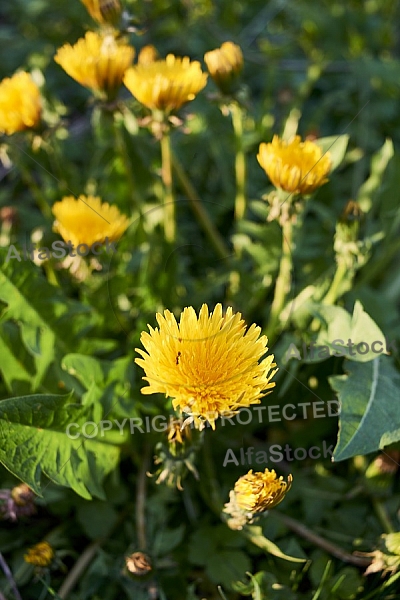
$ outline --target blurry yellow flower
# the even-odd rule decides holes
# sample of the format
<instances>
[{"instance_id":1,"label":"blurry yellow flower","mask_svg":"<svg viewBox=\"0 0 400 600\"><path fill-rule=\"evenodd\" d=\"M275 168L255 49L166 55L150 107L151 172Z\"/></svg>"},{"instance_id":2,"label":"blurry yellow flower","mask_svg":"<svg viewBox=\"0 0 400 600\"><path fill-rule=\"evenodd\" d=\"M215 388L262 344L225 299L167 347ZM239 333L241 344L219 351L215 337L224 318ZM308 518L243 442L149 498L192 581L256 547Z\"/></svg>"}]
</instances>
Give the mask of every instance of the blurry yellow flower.
<instances>
[{"instance_id":1,"label":"blurry yellow flower","mask_svg":"<svg viewBox=\"0 0 400 600\"><path fill-rule=\"evenodd\" d=\"M196 61L190 61L189 57L180 58L170 54L164 59L137 65L128 69L124 78L124 83L135 98L149 109L156 109L166 112L177 110L185 103L194 99L197 93L205 87L208 75L202 72L200 63Z\"/></svg>"},{"instance_id":2,"label":"blurry yellow flower","mask_svg":"<svg viewBox=\"0 0 400 600\"><path fill-rule=\"evenodd\" d=\"M74 46L66 44L58 50L54 60L74 79L82 85L96 91L104 91L110 94L117 91L121 84L125 72L131 64L134 57L135 51L133 47L116 41L112 34L104 35L93 32L87 32L84 38L80 38Z\"/></svg>"},{"instance_id":3,"label":"blurry yellow flower","mask_svg":"<svg viewBox=\"0 0 400 600\"><path fill-rule=\"evenodd\" d=\"M18 72L10 78L6 78L0 82L0 133L5 133L11 135L16 132L35 127L39 123L41 112L41 104L40 93L30 74L25 72Z\"/></svg>"},{"instance_id":4,"label":"blurry yellow flower","mask_svg":"<svg viewBox=\"0 0 400 600\"><path fill-rule=\"evenodd\" d=\"M143 47L140 51L138 57L138 63L142 65L147 65L154 62L158 59L158 54L157 50L154 46L150 44Z\"/></svg>"},{"instance_id":5,"label":"blurry yellow flower","mask_svg":"<svg viewBox=\"0 0 400 600\"><path fill-rule=\"evenodd\" d=\"M294 193L309 194L328 181L327 177L332 165L329 154L323 155L322 149L315 143L309 140L302 142L300 136L296 136L289 142L281 140L275 135L271 143L262 143L259 148L258 162L265 171L275 187Z\"/></svg>"},{"instance_id":6,"label":"blurry yellow flower","mask_svg":"<svg viewBox=\"0 0 400 600\"><path fill-rule=\"evenodd\" d=\"M46 567L50 565L54 557L54 552L50 544L46 541L37 544L28 550L24 557L25 562L40 567Z\"/></svg>"},{"instance_id":7,"label":"blurry yellow flower","mask_svg":"<svg viewBox=\"0 0 400 600\"><path fill-rule=\"evenodd\" d=\"M229 41L222 44L220 48L208 52L203 56L211 76L220 89L225 93L232 91L232 87L241 72L243 68L243 55L240 47Z\"/></svg>"},{"instance_id":8,"label":"blurry yellow flower","mask_svg":"<svg viewBox=\"0 0 400 600\"><path fill-rule=\"evenodd\" d=\"M277 370L273 355L262 358L267 352L267 336L260 336L260 327L253 325L247 330L240 313L233 314L232 308L228 308L224 317L221 304L217 304L213 312L209 314L208 307L204 304L201 309L198 318L193 307L185 308L181 314L179 324L172 313L167 310L155 316L160 327L155 329L149 326L150 333L142 332L141 341L146 351L136 350L143 357L135 361L144 369L149 386L142 388L142 394L162 393L172 398L174 409L190 416L185 423L193 422L201 430L207 421L215 430L215 420L220 416L230 416L243 407L260 403L260 398L276 385L271 380Z\"/></svg>"},{"instance_id":9,"label":"blurry yellow flower","mask_svg":"<svg viewBox=\"0 0 400 600\"><path fill-rule=\"evenodd\" d=\"M108 23L112 24L116 22L120 16L122 11L121 4L119 0L81 0L84 5L92 18L97 22L101 24Z\"/></svg>"},{"instance_id":10,"label":"blurry yellow flower","mask_svg":"<svg viewBox=\"0 0 400 600\"><path fill-rule=\"evenodd\" d=\"M252 513L259 513L272 508L281 502L290 489L292 482L292 476L288 475L288 482L283 481L283 476L277 478L276 471L265 469L265 472L259 472L253 473L252 469L245 475L239 478L234 487L234 492L236 503L241 510Z\"/></svg>"},{"instance_id":11,"label":"blurry yellow flower","mask_svg":"<svg viewBox=\"0 0 400 600\"><path fill-rule=\"evenodd\" d=\"M96 242L104 243L108 237L108 241L118 240L127 228L129 224L128 218L121 214L116 206L112 206L107 203L102 203L99 197L87 196L81 195L77 200L72 196L65 197L60 201L54 204L52 211L56 218L53 229L61 235L66 242L71 241L74 246L81 244L91 245Z\"/></svg>"}]
</instances>

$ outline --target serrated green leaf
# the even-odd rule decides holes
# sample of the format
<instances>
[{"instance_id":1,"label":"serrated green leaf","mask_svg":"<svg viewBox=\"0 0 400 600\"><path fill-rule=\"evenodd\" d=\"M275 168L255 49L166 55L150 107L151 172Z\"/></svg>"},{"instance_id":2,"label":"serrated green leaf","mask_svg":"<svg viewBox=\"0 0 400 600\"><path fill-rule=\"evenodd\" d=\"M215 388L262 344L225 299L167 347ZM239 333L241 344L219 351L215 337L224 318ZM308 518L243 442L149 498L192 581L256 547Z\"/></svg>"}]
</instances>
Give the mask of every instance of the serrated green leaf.
<instances>
[{"instance_id":1,"label":"serrated green leaf","mask_svg":"<svg viewBox=\"0 0 400 600\"><path fill-rule=\"evenodd\" d=\"M345 365L346 375L334 376L329 378L329 382L338 395L341 405L338 442L334 452L334 460L338 461L347 459L358 454L367 454L383 448L387 445L400 440L400 405L398 401L398 392L400 384L400 375L388 357L379 357L367 363L359 363L347 361Z\"/></svg>"},{"instance_id":2,"label":"serrated green leaf","mask_svg":"<svg viewBox=\"0 0 400 600\"><path fill-rule=\"evenodd\" d=\"M71 396L45 395L33 395L0 401L0 462L11 472L30 486L37 494L41 496L41 477L42 473L55 483L71 488L82 497L89 499L94 495L103 499L104 495L101 485L103 478L116 466L119 456L118 445L107 443L107 436L98 436L89 439L85 437L71 439L66 432L67 426L72 423L80 425L90 420L90 412L71 402Z\"/></svg>"}]
</instances>

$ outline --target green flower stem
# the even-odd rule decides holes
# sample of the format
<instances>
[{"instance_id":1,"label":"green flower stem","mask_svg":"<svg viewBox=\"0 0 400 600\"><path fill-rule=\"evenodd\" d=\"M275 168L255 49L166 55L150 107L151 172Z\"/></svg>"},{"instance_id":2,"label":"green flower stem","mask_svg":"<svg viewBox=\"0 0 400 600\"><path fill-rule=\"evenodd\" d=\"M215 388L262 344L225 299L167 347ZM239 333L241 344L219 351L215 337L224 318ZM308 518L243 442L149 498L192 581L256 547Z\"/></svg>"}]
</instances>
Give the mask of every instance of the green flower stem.
<instances>
[{"instance_id":1,"label":"green flower stem","mask_svg":"<svg viewBox=\"0 0 400 600\"><path fill-rule=\"evenodd\" d=\"M179 160L173 152L172 154L172 162L173 168L178 180L187 196L193 211L196 217L219 257L225 259L231 254L223 239L215 227L203 205L197 193Z\"/></svg>"},{"instance_id":2,"label":"green flower stem","mask_svg":"<svg viewBox=\"0 0 400 600\"><path fill-rule=\"evenodd\" d=\"M121 158L124 167L127 180L130 198L133 203L134 208L139 211L140 216L142 216L140 199L139 195L139 191L134 178L132 165L124 137L123 131L119 125L114 115L114 127L116 146Z\"/></svg>"},{"instance_id":3,"label":"green flower stem","mask_svg":"<svg viewBox=\"0 0 400 600\"><path fill-rule=\"evenodd\" d=\"M280 263L280 267L275 289L267 331L269 336L270 343L276 336L277 330L279 326L279 317L284 307L287 296L290 290L291 283L292 261L291 251L293 242L293 223L289 215L285 220L282 226L282 255Z\"/></svg>"},{"instance_id":4,"label":"green flower stem","mask_svg":"<svg viewBox=\"0 0 400 600\"><path fill-rule=\"evenodd\" d=\"M231 106L232 121L235 138L235 147L236 151L235 162L236 191L235 206L235 217L236 221L240 221L244 217L246 209L246 161L243 140L243 113L240 105L235 101Z\"/></svg>"},{"instance_id":5,"label":"green flower stem","mask_svg":"<svg viewBox=\"0 0 400 600\"><path fill-rule=\"evenodd\" d=\"M380 500L376 498L372 498L372 502L374 509L375 513L381 524L385 532L389 534L391 533L395 533L396 531L393 526L391 522L385 507L384 503Z\"/></svg>"},{"instance_id":6,"label":"green flower stem","mask_svg":"<svg viewBox=\"0 0 400 600\"><path fill-rule=\"evenodd\" d=\"M341 285L345 278L349 276L349 269L348 265L345 260L339 259L337 264L337 268L332 282L328 291L324 297L321 302L324 305L333 305L340 296L339 292ZM314 318L311 323L310 327L311 331L316 332L319 328L321 324L318 318Z\"/></svg>"},{"instance_id":7,"label":"green flower stem","mask_svg":"<svg viewBox=\"0 0 400 600\"><path fill-rule=\"evenodd\" d=\"M164 225L165 235L167 242L172 243L175 241L176 234L175 215L175 201L173 193L172 180L172 159L171 148L170 131L163 131L161 139L162 174L162 179L164 186Z\"/></svg>"}]
</instances>

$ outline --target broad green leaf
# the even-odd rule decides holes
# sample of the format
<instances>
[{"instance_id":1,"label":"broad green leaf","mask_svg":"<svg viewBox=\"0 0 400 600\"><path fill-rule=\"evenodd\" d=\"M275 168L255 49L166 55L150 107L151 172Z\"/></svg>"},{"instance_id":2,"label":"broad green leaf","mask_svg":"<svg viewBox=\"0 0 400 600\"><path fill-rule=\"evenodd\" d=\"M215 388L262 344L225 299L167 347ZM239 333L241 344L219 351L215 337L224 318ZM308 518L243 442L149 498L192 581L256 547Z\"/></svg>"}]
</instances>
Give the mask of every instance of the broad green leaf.
<instances>
[{"instance_id":1,"label":"broad green leaf","mask_svg":"<svg viewBox=\"0 0 400 600\"><path fill-rule=\"evenodd\" d=\"M246 572L251 569L251 562L247 555L242 550L221 550L214 554L209 555L206 566L206 571L209 577L214 583L223 585L229 589L232 589L232 583L243 578Z\"/></svg>"},{"instance_id":2,"label":"broad green leaf","mask_svg":"<svg viewBox=\"0 0 400 600\"><path fill-rule=\"evenodd\" d=\"M107 443L108 436L99 434L89 439L83 436L72 440L66 433L68 425L74 423L80 426L91 419L90 412L71 402L71 396L43 395L32 395L0 401L0 460L7 469L30 486L37 494L41 496L41 477L42 473L55 483L71 488L78 494L89 500L93 494L103 499L104 495L101 485L103 478L116 466L119 456L118 445ZM81 431L78 426L72 432ZM91 435L93 431L85 430ZM121 435L118 440L124 441Z\"/></svg>"},{"instance_id":3,"label":"broad green leaf","mask_svg":"<svg viewBox=\"0 0 400 600\"><path fill-rule=\"evenodd\" d=\"M338 442L334 452L333 461L344 460L359 454L367 454L384 448L385 446L400 440L400 405L398 401L398 392L400 385L400 375L388 357L381 357L367 363L359 363L346 361L346 375L334 376L329 378L329 382L338 395L341 405Z\"/></svg>"},{"instance_id":4,"label":"broad green leaf","mask_svg":"<svg viewBox=\"0 0 400 600\"><path fill-rule=\"evenodd\" d=\"M325 321L327 328L321 331L315 344L316 347L320 347L327 346L331 356L344 356L350 360L363 363L373 360L380 354L387 354L385 337L379 327L369 315L365 312L361 303L356 300L352 317L345 309L335 306L329 306L319 305L317 310L320 315ZM320 360L317 350L314 352L315 360Z\"/></svg>"},{"instance_id":5,"label":"broad green leaf","mask_svg":"<svg viewBox=\"0 0 400 600\"><path fill-rule=\"evenodd\" d=\"M339 166L343 159L345 155L347 148L349 140L349 135L347 134L336 136L331 136L318 139L314 142L321 148L324 153L329 153L332 162L331 173Z\"/></svg>"}]
</instances>

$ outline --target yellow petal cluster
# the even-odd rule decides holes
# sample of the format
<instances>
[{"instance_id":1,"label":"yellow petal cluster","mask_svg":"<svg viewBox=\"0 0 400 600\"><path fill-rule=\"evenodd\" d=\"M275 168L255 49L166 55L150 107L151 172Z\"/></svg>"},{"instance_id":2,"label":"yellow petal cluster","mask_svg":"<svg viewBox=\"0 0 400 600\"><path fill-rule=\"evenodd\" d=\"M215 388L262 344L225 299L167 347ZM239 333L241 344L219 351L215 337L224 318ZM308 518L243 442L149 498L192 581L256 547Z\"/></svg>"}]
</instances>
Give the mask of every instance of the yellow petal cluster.
<instances>
[{"instance_id":1,"label":"yellow petal cluster","mask_svg":"<svg viewBox=\"0 0 400 600\"><path fill-rule=\"evenodd\" d=\"M96 22L100 24L109 23L115 23L118 19L122 11L121 4L119 0L81 0L90 15Z\"/></svg>"},{"instance_id":2,"label":"yellow petal cluster","mask_svg":"<svg viewBox=\"0 0 400 600\"><path fill-rule=\"evenodd\" d=\"M252 469L245 475L239 478L234 487L234 492L236 503L241 510L252 513L259 513L272 508L281 502L290 489L292 482L292 476L288 475L288 482L283 481L282 475L278 478L274 470L265 469L265 471L253 473Z\"/></svg>"},{"instance_id":3,"label":"yellow petal cluster","mask_svg":"<svg viewBox=\"0 0 400 600\"><path fill-rule=\"evenodd\" d=\"M144 369L146 376L142 378L150 384L140 390L145 394L162 393L172 398L174 409L189 416L186 422L194 422L196 427L202 429L207 421L215 430L215 421L220 416L232 415L241 408L260 403L260 398L270 391L276 384L270 381L277 371L273 355L263 358L268 350L266 336L260 336L261 329L253 324L246 332L246 326L239 313L233 313L232 308L228 308L224 316L221 304L217 304L213 312L209 313L208 307L204 303L198 317L193 307L185 308L181 314L179 324L172 313L166 309L163 316L159 312L156 316L159 328L154 329L149 325L150 333L142 332L141 341L146 351L140 349L136 351L143 357L135 361Z\"/></svg>"},{"instance_id":4,"label":"yellow petal cluster","mask_svg":"<svg viewBox=\"0 0 400 600\"><path fill-rule=\"evenodd\" d=\"M131 64L135 54L134 48L126 44L118 42L112 34L103 35L95 32L87 32L84 38L80 38L75 45L66 44L57 51L54 59L65 71L70 76L82 85L95 91L103 91L109 94L115 92L121 84L126 71Z\"/></svg>"},{"instance_id":5,"label":"yellow petal cluster","mask_svg":"<svg viewBox=\"0 0 400 600\"><path fill-rule=\"evenodd\" d=\"M290 141L284 141L275 135L271 143L262 143L259 148L258 161L270 179L274 186L290 193L309 194L328 181L327 177L332 165L329 153L324 154L321 148L315 143L309 140L301 141L300 136L296 136Z\"/></svg>"},{"instance_id":6,"label":"yellow petal cluster","mask_svg":"<svg viewBox=\"0 0 400 600\"><path fill-rule=\"evenodd\" d=\"M162 111L166 113L177 110L185 103L193 100L198 93L205 87L207 80L207 74L202 72L200 63L196 61L190 61L189 57L180 58L170 54L163 60L158 60L151 62L142 63L128 69L124 78L124 83L135 98L149 109Z\"/></svg>"},{"instance_id":7,"label":"yellow petal cluster","mask_svg":"<svg viewBox=\"0 0 400 600\"><path fill-rule=\"evenodd\" d=\"M220 48L207 52L204 57L208 70L211 76L220 89L225 93L230 93L233 84L240 74L243 68L243 55L240 47L232 42L229 41L222 44Z\"/></svg>"},{"instance_id":8,"label":"yellow petal cluster","mask_svg":"<svg viewBox=\"0 0 400 600\"><path fill-rule=\"evenodd\" d=\"M39 123L41 114L41 102L40 93L30 74L26 72L18 72L10 78L6 78L0 82L0 133L5 133L11 135L16 132L35 127Z\"/></svg>"},{"instance_id":9,"label":"yellow petal cluster","mask_svg":"<svg viewBox=\"0 0 400 600\"><path fill-rule=\"evenodd\" d=\"M50 565L54 557L54 553L53 549L50 544L46 541L37 544L28 550L24 557L25 562L40 567L46 567Z\"/></svg>"},{"instance_id":10,"label":"yellow petal cluster","mask_svg":"<svg viewBox=\"0 0 400 600\"><path fill-rule=\"evenodd\" d=\"M74 246L81 244L91 245L96 242L103 243L108 239L110 241L118 240L126 230L129 224L128 218L120 213L116 206L112 206L107 203L102 203L100 197L87 196L81 195L78 200L72 196L65 197L60 201L54 204L52 211L56 219L54 223L53 229L61 235L66 242L71 241Z\"/></svg>"}]
</instances>

